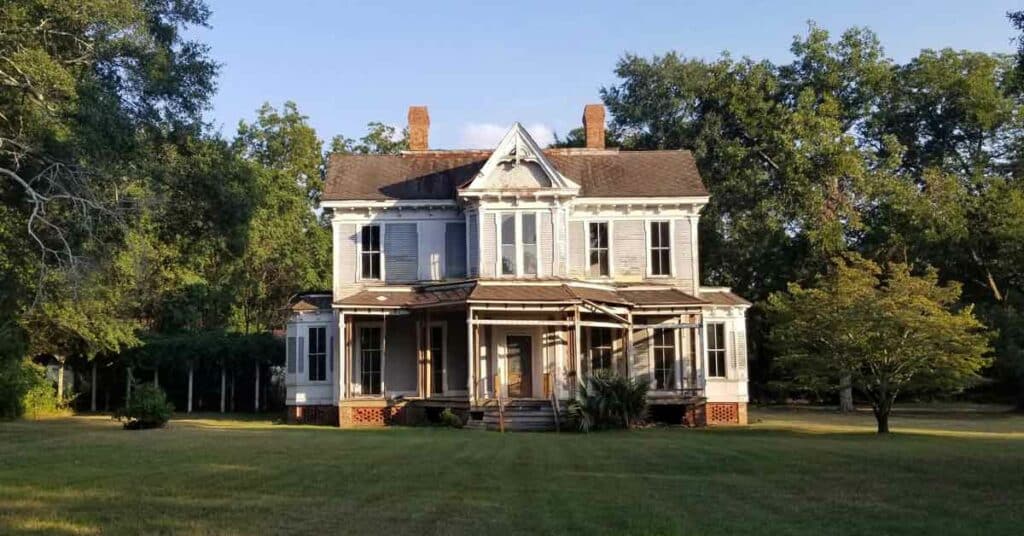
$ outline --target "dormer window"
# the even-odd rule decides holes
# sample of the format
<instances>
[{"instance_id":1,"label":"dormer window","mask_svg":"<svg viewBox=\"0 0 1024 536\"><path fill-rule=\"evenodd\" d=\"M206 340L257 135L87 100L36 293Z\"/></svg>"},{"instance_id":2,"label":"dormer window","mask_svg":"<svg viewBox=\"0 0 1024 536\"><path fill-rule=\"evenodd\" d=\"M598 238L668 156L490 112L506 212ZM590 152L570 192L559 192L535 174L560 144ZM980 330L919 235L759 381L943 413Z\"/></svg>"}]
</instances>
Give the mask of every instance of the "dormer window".
<instances>
[{"instance_id":1,"label":"dormer window","mask_svg":"<svg viewBox=\"0 0 1024 536\"><path fill-rule=\"evenodd\" d=\"M380 225L367 225L362 227L361 232L361 246L360 253L361 275L361 279L377 280L381 279L381 246Z\"/></svg>"}]
</instances>

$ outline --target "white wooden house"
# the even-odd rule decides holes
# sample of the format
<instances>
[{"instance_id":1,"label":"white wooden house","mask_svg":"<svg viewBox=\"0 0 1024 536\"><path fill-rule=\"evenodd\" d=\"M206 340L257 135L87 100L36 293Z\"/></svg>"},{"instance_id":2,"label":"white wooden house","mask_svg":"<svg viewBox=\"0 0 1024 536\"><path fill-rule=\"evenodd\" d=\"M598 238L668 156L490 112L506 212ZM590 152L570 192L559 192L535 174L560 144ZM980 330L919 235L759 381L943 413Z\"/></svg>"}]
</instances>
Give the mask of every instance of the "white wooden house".
<instances>
[{"instance_id":1,"label":"white wooden house","mask_svg":"<svg viewBox=\"0 0 1024 536\"><path fill-rule=\"evenodd\" d=\"M398 155L331 155L322 205L333 217L333 287L330 292L300 296L287 332L287 403L292 421L337 423L343 426L378 425L422 419L432 408L451 407L477 421L501 403L527 409L570 399L592 371L603 367L650 383L653 407L677 411L687 424L745 423L748 397L745 314L750 304L727 289L700 286L697 231L701 208L710 200L689 151L622 151L604 146L604 106L588 105L584 112L587 147L570 149L541 149L519 123L514 124L495 149L429 151L427 108L409 108L410 149Z\"/></svg>"}]
</instances>

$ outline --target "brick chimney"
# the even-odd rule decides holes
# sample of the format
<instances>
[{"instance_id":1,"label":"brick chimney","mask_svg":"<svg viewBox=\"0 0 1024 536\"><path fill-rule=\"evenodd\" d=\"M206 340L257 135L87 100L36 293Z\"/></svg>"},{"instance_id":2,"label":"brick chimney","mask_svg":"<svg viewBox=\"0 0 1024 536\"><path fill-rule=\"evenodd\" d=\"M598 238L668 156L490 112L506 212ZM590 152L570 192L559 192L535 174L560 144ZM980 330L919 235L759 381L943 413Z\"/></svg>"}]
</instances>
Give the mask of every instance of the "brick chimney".
<instances>
[{"instance_id":1,"label":"brick chimney","mask_svg":"<svg viewBox=\"0 0 1024 536\"><path fill-rule=\"evenodd\" d=\"M410 106L408 112L409 150L414 151L424 151L428 150L429 125L430 123L428 111L426 106Z\"/></svg>"},{"instance_id":2,"label":"brick chimney","mask_svg":"<svg viewBox=\"0 0 1024 536\"><path fill-rule=\"evenodd\" d=\"M586 148L591 149L605 149L605 109L603 104L589 104L585 106L583 118L586 140Z\"/></svg>"}]
</instances>

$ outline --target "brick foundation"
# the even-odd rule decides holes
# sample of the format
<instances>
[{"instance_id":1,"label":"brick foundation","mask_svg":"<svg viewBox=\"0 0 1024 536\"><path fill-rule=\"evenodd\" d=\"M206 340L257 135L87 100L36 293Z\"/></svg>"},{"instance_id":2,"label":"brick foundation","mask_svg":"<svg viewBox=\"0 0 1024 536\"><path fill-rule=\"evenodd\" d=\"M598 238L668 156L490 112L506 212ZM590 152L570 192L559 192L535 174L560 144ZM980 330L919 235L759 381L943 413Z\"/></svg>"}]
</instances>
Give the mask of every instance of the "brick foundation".
<instances>
[{"instance_id":1,"label":"brick foundation","mask_svg":"<svg viewBox=\"0 0 1024 536\"><path fill-rule=\"evenodd\" d=\"M341 427L349 428L362 427L380 427L394 425L409 425L418 424L426 418L422 407L413 407L405 403L393 405L382 404L364 405L345 404L341 406L337 415L337 424Z\"/></svg>"},{"instance_id":2,"label":"brick foundation","mask_svg":"<svg viewBox=\"0 0 1024 536\"><path fill-rule=\"evenodd\" d=\"M706 421L708 425L735 424L739 424L743 425L747 424L747 403L738 403L708 402L706 405Z\"/></svg>"},{"instance_id":3,"label":"brick foundation","mask_svg":"<svg viewBox=\"0 0 1024 536\"><path fill-rule=\"evenodd\" d=\"M338 407L329 405L311 405L309 406L287 406L287 422L290 424L307 424L336 426L338 422Z\"/></svg>"}]
</instances>

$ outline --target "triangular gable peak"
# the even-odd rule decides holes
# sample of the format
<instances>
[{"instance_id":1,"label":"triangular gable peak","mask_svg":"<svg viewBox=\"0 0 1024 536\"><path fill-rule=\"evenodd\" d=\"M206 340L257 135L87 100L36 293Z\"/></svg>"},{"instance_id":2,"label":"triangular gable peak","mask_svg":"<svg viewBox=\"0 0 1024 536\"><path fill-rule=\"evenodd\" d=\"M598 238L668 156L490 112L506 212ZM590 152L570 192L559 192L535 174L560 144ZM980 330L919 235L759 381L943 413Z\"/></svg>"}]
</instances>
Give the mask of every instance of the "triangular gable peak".
<instances>
[{"instance_id":1,"label":"triangular gable peak","mask_svg":"<svg viewBox=\"0 0 1024 536\"><path fill-rule=\"evenodd\" d=\"M562 175L548 160L542 150L520 123L516 122L505 135L491 155L473 179L460 188L460 196L474 197L484 195L518 194L567 196L579 193L580 186Z\"/></svg>"}]
</instances>

